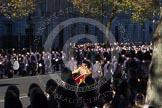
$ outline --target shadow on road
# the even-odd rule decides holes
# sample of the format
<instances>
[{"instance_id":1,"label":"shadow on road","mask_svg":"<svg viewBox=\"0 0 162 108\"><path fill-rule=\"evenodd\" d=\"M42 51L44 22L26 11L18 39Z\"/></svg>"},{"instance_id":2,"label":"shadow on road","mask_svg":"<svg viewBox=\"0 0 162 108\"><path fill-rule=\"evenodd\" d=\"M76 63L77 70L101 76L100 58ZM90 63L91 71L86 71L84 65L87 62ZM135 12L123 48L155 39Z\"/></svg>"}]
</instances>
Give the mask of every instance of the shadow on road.
<instances>
[{"instance_id":1,"label":"shadow on road","mask_svg":"<svg viewBox=\"0 0 162 108\"><path fill-rule=\"evenodd\" d=\"M8 83L4 84L0 84L0 87L10 86L15 85L20 85L18 84L13 84Z\"/></svg>"}]
</instances>

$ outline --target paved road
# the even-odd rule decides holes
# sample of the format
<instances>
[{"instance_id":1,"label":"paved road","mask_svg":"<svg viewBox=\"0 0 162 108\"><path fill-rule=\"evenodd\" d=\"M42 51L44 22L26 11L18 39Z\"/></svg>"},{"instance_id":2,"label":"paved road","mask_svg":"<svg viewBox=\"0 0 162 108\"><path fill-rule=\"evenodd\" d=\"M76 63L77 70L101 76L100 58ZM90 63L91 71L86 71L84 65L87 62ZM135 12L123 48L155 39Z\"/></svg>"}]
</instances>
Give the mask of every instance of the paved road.
<instances>
[{"instance_id":1,"label":"paved road","mask_svg":"<svg viewBox=\"0 0 162 108\"><path fill-rule=\"evenodd\" d=\"M49 75L39 75L37 76L33 76L23 77L17 78L5 79L1 80L0 78L0 108L4 108L4 99L3 101L5 93L5 92L8 86L11 85L16 85L20 90L20 98L24 108L26 108L29 104L29 98L27 96L28 89L30 84L32 83L36 83L40 85L43 90L45 90L45 85L47 81L47 80L51 78Z\"/></svg>"}]
</instances>

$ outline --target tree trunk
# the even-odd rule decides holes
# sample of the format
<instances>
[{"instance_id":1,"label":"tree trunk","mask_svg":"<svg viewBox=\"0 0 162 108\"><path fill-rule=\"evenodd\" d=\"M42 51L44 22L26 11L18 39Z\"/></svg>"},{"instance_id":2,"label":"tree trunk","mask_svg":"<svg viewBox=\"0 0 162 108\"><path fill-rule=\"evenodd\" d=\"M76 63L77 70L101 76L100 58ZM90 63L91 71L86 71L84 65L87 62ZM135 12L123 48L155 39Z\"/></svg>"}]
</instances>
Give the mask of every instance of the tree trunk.
<instances>
[{"instance_id":1,"label":"tree trunk","mask_svg":"<svg viewBox=\"0 0 162 108\"><path fill-rule=\"evenodd\" d=\"M106 41L105 39L106 43L105 41L106 44L106 47L110 46L110 35L111 31L110 31L113 19L115 18L115 13L112 13L109 18L107 24L106 33L106 37L105 35Z\"/></svg>"},{"instance_id":2,"label":"tree trunk","mask_svg":"<svg viewBox=\"0 0 162 108\"><path fill-rule=\"evenodd\" d=\"M110 41L111 43L110 37L111 33L110 35L111 31L110 30L112 23L112 22L114 19L116 15L117 7L116 6L112 6L111 14L108 16L107 26L106 33L105 39L106 37L105 42L106 40L105 44L106 42L106 47L110 46Z\"/></svg>"},{"instance_id":3,"label":"tree trunk","mask_svg":"<svg viewBox=\"0 0 162 108\"><path fill-rule=\"evenodd\" d=\"M162 108L162 14L161 15L160 20L156 30L154 34L153 47L153 53L152 60L150 66L150 73L148 81L147 94L146 103L147 103L155 107L156 108ZM162 13L162 9L161 12Z\"/></svg>"}]
</instances>

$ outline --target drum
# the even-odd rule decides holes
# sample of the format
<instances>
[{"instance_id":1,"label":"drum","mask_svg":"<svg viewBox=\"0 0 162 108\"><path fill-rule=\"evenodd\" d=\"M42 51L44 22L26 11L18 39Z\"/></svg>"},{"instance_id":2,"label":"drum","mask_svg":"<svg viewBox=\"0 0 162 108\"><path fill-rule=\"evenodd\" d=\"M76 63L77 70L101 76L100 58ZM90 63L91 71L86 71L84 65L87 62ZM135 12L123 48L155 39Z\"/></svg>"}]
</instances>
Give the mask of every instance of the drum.
<instances>
[{"instance_id":1,"label":"drum","mask_svg":"<svg viewBox=\"0 0 162 108\"><path fill-rule=\"evenodd\" d=\"M13 69L16 70L20 69L19 68L19 62L18 61L14 61L13 65Z\"/></svg>"}]
</instances>

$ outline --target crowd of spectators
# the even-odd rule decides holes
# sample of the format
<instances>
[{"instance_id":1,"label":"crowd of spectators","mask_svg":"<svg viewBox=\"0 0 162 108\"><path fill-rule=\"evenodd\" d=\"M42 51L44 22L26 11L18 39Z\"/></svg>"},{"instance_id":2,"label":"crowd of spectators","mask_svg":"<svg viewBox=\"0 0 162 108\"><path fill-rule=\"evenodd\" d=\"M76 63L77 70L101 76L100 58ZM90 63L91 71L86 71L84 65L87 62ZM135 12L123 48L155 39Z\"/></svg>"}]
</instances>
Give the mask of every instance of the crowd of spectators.
<instances>
[{"instance_id":1,"label":"crowd of spectators","mask_svg":"<svg viewBox=\"0 0 162 108\"><path fill-rule=\"evenodd\" d=\"M46 74L45 73L51 70L57 71L61 71L61 78L65 85L59 85L59 83L51 79L47 82L45 90L42 90L39 85L35 84L36 83L30 85L28 95L30 99L30 104L27 108L142 108L145 103L147 84L148 77L149 73L149 65L151 61L152 53L152 44L146 44L124 43L113 43L107 49L104 44L96 43L88 43L86 44L71 46L72 49L65 53L64 51L38 52L26 52L25 55L21 53L20 55L24 57L23 61L19 61L19 63L24 63L25 66L23 71L19 70L14 70L15 74L19 73L20 75L24 75L28 74L35 75L38 73ZM72 71L78 68L84 60L88 61L91 65L92 75L86 78L84 82L78 85L73 78ZM13 86L7 89L5 96L5 108L22 108L21 102L19 98L19 91L17 87ZM102 78L107 79L105 83L93 90L80 92L79 89L81 87L83 88L98 83ZM70 90L66 88L69 84L77 88L75 91ZM12 58L10 53L10 55L6 57L8 61L6 62L11 62ZM34 71L30 66L34 66L35 63ZM19 60L19 54L15 59ZM7 75L9 72L4 71ZM29 67L31 68L28 70Z\"/></svg>"},{"instance_id":2,"label":"crowd of spectators","mask_svg":"<svg viewBox=\"0 0 162 108\"><path fill-rule=\"evenodd\" d=\"M45 74L49 72L61 71L65 65L67 65L71 60L72 59L76 60L76 63L72 62L71 64L76 64L74 68L76 68L80 65L81 65L82 60L86 59L90 61L93 67L97 60L104 68L104 64L109 61L110 62L114 64L114 63L122 65L124 61L126 58L130 58L130 56L132 56L131 58L141 61L146 62L151 60L152 50L152 45L150 44L124 43L126 44L120 43L114 43L108 47L107 46L106 48L104 44L96 43L89 43L85 44L72 46L65 51L58 50L44 51L38 50L40 51L34 51L23 48L23 49L18 51L14 49L8 50L7 51L1 50L0 53L0 73L1 79L5 77L9 77L10 78L14 76L15 75L21 76L32 75L41 74ZM113 61L117 61L118 59L118 63ZM68 66L71 67L73 66Z\"/></svg>"},{"instance_id":3,"label":"crowd of spectators","mask_svg":"<svg viewBox=\"0 0 162 108\"><path fill-rule=\"evenodd\" d=\"M34 83L32 83L29 87L27 95L28 95L30 103L27 108L143 108L145 104L145 89L146 83L144 80L138 81L134 78L130 81L128 82L124 80L123 79L120 83L112 84L110 80L108 80L105 84L100 87L96 89L91 91L79 92L79 90L73 91L71 91L65 88L66 84L70 84L77 87L77 88L81 87L85 87L87 86L95 83L95 80L91 77L87 77L84 83L79 84L78 86L73 79L71 73L71 71L67 68L65 68L62 73L62 80L65 81L65 86L60 86L55 80L51 79L47 81L45 90L41 89L41 88L38 84ZM20 93L19 89L15 86L9 86L6 91L5 95L5 99L4 108L23 108L23 106L19 97L20 97ZM65 78L63 74L69 74L71 77L67 78L68 77ZM146 107L149 108L153 108L151 105L150 107Z\"/></svg>"}]
</instances>

